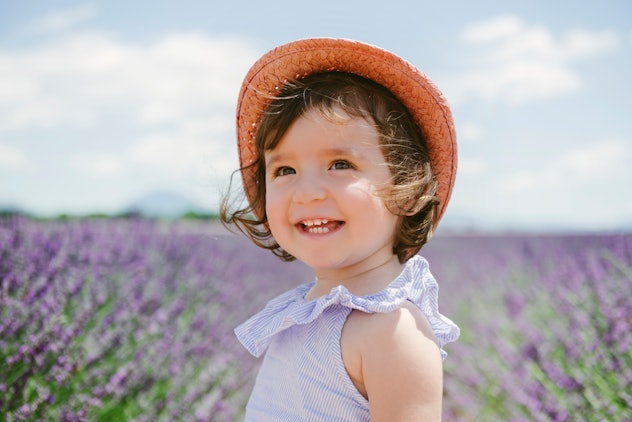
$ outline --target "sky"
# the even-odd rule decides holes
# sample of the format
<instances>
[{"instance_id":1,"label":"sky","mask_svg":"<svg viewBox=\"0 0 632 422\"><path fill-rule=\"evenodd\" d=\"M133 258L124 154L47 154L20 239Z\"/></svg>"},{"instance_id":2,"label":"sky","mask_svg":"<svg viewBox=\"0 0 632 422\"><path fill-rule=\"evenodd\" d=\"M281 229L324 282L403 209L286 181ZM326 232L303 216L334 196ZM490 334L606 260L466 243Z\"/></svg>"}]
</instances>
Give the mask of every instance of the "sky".
<instances>
[{"instance_id":1,"label":"sky","mask_svg":"<svg viewBox=\"0 0 632 422\"><path fill-rule=\"evenodd\" d=\"M19 1L0 0L0 207L16 206L42 216L120 211L143 196L155 192L174 192L214 211L237 163L234 122L236 99L243 77L257 58L273 47L296 39L321 36L352 38L388 49L416 65L436 83L448 99L454 115L459 146L459 164L456 185L443 222L450 227L514 230L618 230L632 228L632 47L632 3L627 0L514 2L485 0L397 1L242 2L238 1Z\"/></svg>"}]
</instances>

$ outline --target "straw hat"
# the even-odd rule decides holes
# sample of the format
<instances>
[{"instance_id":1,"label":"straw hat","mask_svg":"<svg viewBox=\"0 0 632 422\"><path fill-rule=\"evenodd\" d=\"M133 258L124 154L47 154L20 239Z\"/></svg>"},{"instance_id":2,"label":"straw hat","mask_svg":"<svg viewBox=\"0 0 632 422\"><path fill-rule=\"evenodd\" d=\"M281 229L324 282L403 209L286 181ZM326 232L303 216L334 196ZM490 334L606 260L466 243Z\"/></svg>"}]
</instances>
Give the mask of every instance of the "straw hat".
<instances>
[{"instance_id":1,"label":"straw hat","mask_svg":"<svg viewBox=\"0 0 632 422\"><path fill-rule=\"evenodd\" d=\"M446 99L430 79L418 69L393 53L372 45L345 39L313 38L291 42L273 49L261 57L251 68L244 79L238 99L237 114L237 134L240 163L242 168L252 163L256 156L254 139L259 123L272 98L276 97L286 82L302 78L310 74L331 71L340 71L356 74L375 81L390 90L409 110L425 136L433 169L436 175L440 205L438 221L444 213L454 185L457 165L457 146L453 118ZM245 170L242 174L247 197L250 201L254 195L254 185L248 182L253 175Z\"/></svg>"}]
</instances>

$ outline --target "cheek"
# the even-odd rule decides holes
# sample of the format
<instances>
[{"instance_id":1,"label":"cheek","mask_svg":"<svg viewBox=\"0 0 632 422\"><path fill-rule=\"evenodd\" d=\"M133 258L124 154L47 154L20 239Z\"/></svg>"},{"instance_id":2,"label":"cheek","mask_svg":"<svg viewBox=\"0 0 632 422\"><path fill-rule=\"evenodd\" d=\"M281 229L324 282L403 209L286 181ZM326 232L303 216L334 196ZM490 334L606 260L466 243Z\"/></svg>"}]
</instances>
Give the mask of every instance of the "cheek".
<instances>
[{"instance_id":1,"label":"cheek","mask_svg":"<svg viewBox=\"0 0 632 422\"><path fill-rule=\"evenodd\" d=\"M371 183L364 181L359 181L344 188L344 194L348 201L357 203L358 204L365 204L365 206L369 206L373 209L387 209L385 202L378 187Z\"/></svg>"},{"instance_id":2,"label":"cheek","mask_svg":"<svg viewBox=\"0 0 632 422\"><path fill-rule=\"evenodd\" d=\"M266 204L266 213L269 221L272 221L279 217L283 208L283 202L282 197L277 190L273 189L268 189L265 196Z\"/></svg>"},{"instance_id":3,"label":"cheek","mask_svg":"<svg viewBox=\"0 0 632 422\"><path fill-rule=\"evenodd\" d=\"M266 196L266 205L267 227L270 231L275 241L285 250L287 250L286 244L288 224L287 223L287 206L283 199L282 195L278 195L278 193L270 192Z\"/></svg>"}]
</instances>

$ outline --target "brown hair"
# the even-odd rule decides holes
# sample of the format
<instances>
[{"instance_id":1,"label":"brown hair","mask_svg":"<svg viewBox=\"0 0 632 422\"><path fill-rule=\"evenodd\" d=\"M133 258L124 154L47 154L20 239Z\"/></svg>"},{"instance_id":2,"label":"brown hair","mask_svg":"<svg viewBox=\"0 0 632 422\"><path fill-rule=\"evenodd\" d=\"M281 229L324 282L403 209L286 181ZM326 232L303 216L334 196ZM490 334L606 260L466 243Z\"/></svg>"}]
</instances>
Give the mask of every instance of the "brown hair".
<instances>
[{"instance_id":1,"label":"brown hair","mask_svg":"<svg viewBox=\"0 0 632 422\"><path fill-rule=\"evenodd\" d=\"M434 223L437 218L439 201L436 195L437 185L423 134L408 111L390 91L375 82L357 75L343 72L328 72L310 75L300 80L287 83L280 93L271 103L264 115L255 137L256 156L254 161L246 167L257 177L245 182L251 184L245 187L256 192L249 204L232 209L229 193L223 198L220 210L220 218L224 224L234 224L258 246L271 250L276 255L289 262L295 258L282 249L274 239L268 227L265 206L266 189L264 152L274 150L291 124L308 110L317 110L326 117L340 119L335 110L340 109L351 118L362 118L374 125L380 136L382 151L392 176L392 184L381 191L385 203L391 212L401 217L394 241L393 251L402 263L418 252L431 236Z\"/></svg>"}]
</instances>

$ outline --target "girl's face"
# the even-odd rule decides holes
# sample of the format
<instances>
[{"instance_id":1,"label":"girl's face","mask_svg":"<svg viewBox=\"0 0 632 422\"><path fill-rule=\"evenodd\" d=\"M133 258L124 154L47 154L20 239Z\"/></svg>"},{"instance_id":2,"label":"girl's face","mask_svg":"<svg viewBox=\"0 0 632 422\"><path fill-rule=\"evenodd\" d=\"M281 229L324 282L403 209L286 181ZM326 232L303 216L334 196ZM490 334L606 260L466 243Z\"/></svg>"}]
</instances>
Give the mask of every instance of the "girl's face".
<instances>
[{"instance_id":1,"label":"girl's face","mask_svg":"<svg viewBox=\"0 0 632 422\"><path fill-rule=\"evenodd\" d=\"M349 118L335 123L315 111L308 111L291 125L275 149L265 152L266 178L266 209L269 226L274 238L282 248L316 270L316 274L340 275L341 277L369 269L391 257L398 217L389 211L378 191L391 183L391 175L381 150L378 132L369 122L359 118Z\"/></svg>"}]
</instances>

